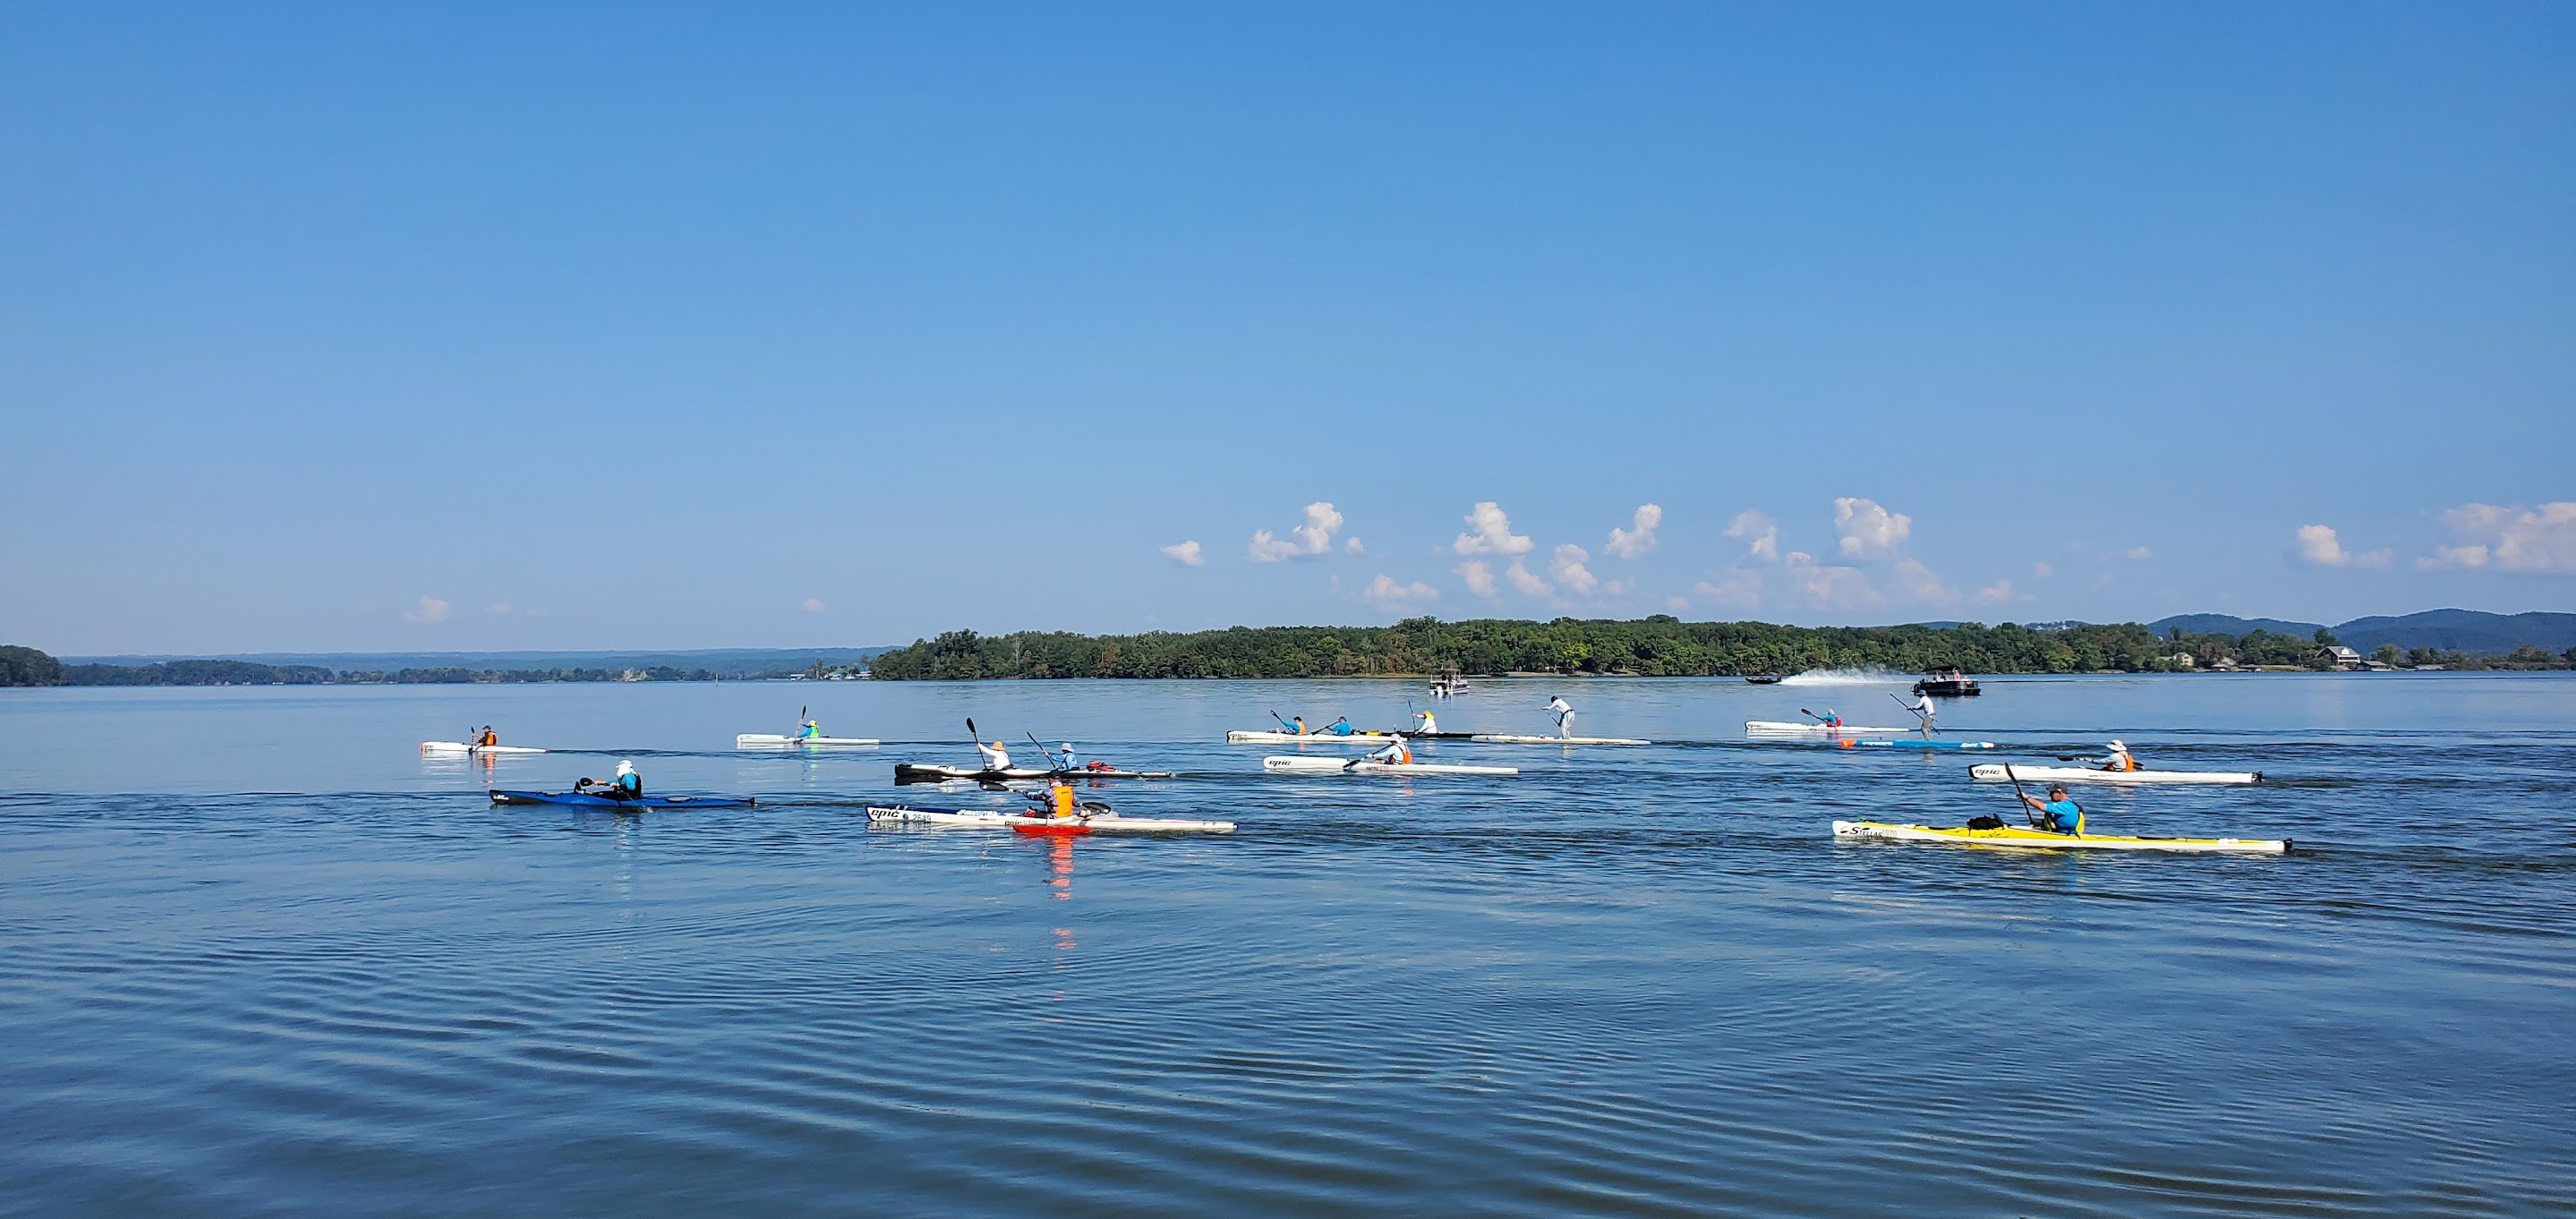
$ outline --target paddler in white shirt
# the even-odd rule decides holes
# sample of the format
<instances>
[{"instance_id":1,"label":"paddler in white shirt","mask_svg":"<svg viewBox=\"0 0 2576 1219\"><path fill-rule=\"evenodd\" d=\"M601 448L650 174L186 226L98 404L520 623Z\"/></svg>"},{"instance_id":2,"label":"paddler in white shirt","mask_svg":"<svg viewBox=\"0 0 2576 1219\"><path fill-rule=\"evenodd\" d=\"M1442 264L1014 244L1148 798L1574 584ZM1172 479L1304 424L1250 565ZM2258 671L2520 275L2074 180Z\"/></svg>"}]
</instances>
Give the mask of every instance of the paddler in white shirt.
<instances>
[{"instance_id":1,"label":"paddler in white shirt","mask_svg":"<svg viewBox=\"0 0 2576 1219\"><path fill-rule=\"evenodd\" d=\"M1391 743L1367 755L1364 760L1389 765L1412 765L1412 757L1407 739L1403 735L1397 734Z\"/></svg>"},{"instance_id":2,"label":"paddler in white shirt","mask_svg":"<svg viewBox=\"0 0 2576 1219\"><path fill-rule=\"evenodd\" d=\"M1919 731L1927 738L1932 735L1937 711L1934 702L1928 694L1918 695L1916 702L1908 706L1919 718Z\"/></svg>"},{"instance_id":3,"label":"paddler in white shirt","mask_svg":"<svg viewBox=\"0 0 2576 1219\"><path fill-rule=\"evenodd\" d=\"M998 740L989 745L978 742L976 746L983 758L984 770L997 772L1010 770L1011 761L1007 748Z\"/></svg>"},{"instance_id":4,"label":"paddler in white shirt","mask_svg":"<svg viewBox=\"0 0 2576 1219\"><path fill-rule=\"evenodd\" d=\"M1575 713L1573 708L1560 696L1552 696L1547 708L1557 719L1561 737L1571 738L1571 727Z\"/></svg>"},{"instance_id":5,"label":"paddler in white shirt","mask_svg":"<svg viewBox=\"0 0 2576 1219\"><path fill-rule=\"evenodd\" d=\"M1423 735L1429 735L1436 734L1438 730L1433 713L1427 709L1416 711L1415 716L1417 720L1416 733Z\"/></svg>"}]
</instances>

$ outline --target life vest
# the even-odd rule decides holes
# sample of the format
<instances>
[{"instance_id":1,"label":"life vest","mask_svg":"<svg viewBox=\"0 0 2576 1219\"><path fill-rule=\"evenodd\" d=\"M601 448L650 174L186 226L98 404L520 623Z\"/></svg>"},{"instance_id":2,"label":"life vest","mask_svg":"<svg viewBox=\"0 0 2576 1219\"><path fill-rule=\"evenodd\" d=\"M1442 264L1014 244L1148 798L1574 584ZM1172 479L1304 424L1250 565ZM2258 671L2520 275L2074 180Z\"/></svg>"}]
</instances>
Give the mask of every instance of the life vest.
<instances>
[{"instance_id":1,"label":"life vest","mask_svg":"<svg viewBox=\"0 0 2576 1219\"><path fill-rule=\"evenodd\" d=\"M1075 815L1077 806L1077 797L1071 785L1057 784L1050 789L1050 802L1053 815L1060 818L1069 818Z\"/></svg>"},{"instance_id":2,"label":"life vest","mask_svg":"<svg viewBox=\"0 0 2576 1219\"><path fill-rule=\"evenodd\" d=\"M497 733L487 728L476 741L478 745L487 747L497 745Z\"/></svg>"}]
</instances>

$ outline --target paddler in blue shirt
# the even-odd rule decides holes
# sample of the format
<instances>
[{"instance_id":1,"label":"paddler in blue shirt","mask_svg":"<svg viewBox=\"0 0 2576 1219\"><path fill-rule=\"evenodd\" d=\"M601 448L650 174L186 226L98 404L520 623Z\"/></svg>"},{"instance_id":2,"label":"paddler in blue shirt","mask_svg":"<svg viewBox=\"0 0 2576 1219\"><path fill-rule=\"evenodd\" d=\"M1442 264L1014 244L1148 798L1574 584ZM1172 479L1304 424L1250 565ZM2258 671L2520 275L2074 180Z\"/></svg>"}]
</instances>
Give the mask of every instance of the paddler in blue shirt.
<instances>
[{"instance_id":1,"label":"paddler in blue shirt","mask_svg":"<svg viewBox=\"0 0 2576 1219\"><path fill-rule=\"evenodd\" d=\"M1819 724L1830 729L1838 729L1843 726L1843 721L1836 710L1830 708L1819 719Z\"/></svg>"},{"instance_id":2,"label":"paddler in blue shirt","mask_svg":"<svg viewBox=\"0 0 2576 1219\"><path fill-rule=\"evenodd\" d=\"M1323 730L1325 734L1340 736L1348 736L1355 735L1355 730L1346 716L1342 716Z\"/></svg>"},{"instance_id":3,"label":"paddler in blue shirt","mask_svg":"<svg viewBox=\"0 0 2576 1219\"><path fill-rule=\"evenodd\" d=\"M2067 788L2061 783L2051 783L2046 801L2024 795L2020 796L2024 803L2041 814L2038 828L2050 832L2081 837L2085 818L2080 806L2069 798Z\"/></svg>"},{"instance_id":4,"label":"paddler in blue shirt","mask_svg":"<svg viewBox=\"0 0 2576 1219\"><path fill-rule=\"evenodd\" d=\"M610 785L610 796L621 801L641 800L643 793L642 781L631 760L621 760L617 765L614 777Z\"/></svg>"},{"instance_id":5,"label":"paddler in blue shirt","mask_svg":"<svg viewBox=\"0 0 2576 1219\"><path fill-rule=\"evenodd\" d=\"M1292 733L1298 736L1312 735L1301 715L1291 717L1288 723Z\"/></svg>"},{"instance_id":6,"label":"paddler in blue shirt","mask_svg":"<svg viewBox=\"0 0 2576 1219\"><path fill-rule=\"evenodd\" d=\"M797 739L815 739L821 736L818 722L808 718L801 725L797 734Z\"/></svg>"}]
</instances>

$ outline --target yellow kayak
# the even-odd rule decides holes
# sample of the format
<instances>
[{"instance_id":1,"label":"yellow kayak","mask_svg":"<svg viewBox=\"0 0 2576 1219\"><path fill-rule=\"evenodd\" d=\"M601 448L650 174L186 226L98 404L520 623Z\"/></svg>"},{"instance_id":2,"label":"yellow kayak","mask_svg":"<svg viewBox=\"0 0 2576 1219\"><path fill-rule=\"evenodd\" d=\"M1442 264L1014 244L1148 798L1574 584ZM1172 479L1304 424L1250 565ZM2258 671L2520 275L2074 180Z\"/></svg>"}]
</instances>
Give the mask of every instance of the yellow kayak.
<instances>
[{"instance_id":1,"label":"yellow kayak","mask_svg":"<svg viewBox=\"0 0 2576 1219\"><path fill-rule=\"evenodd\" d=\"M2048 849L2095 849L2251 853L2287 853L2292 841L2227 838L2203 839L2060 834L2029 828L2010 826L1995 829L1949 828L1837 820L1831 826L1837 839L1876 839L1948 843L1984 847Z\"/></svg>"}]
</instances>

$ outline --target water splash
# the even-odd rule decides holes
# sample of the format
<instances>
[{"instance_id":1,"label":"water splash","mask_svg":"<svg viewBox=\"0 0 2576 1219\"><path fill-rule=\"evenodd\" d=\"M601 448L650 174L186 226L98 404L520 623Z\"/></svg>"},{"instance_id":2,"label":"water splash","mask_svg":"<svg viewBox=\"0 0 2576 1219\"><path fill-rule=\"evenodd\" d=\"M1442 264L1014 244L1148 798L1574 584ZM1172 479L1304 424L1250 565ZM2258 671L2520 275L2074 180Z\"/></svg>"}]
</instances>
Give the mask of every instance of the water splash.
<instances>
[{"instance_id":1,"label":"water splash","mask_svg":"<svg viewBox=\"0 0 2576 1219\"><path fill-rule=\"evenodd\" d=\"M1916 679L1914 675L1877 667L1810 670L1785 678L1780 684L1786 686L1816 686L1909 685Z\"/></svg>"}]
</instances>

